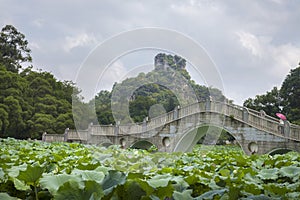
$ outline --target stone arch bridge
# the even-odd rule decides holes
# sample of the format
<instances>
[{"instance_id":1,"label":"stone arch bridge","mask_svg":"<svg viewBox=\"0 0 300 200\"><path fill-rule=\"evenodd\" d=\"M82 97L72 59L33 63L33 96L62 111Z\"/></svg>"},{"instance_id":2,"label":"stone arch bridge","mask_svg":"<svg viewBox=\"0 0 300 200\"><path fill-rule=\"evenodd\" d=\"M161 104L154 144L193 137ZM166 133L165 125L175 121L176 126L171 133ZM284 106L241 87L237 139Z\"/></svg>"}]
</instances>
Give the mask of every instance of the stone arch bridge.
<instances>
[{"instance_id":1,"label":"stone arch bridge","mask_svg":"<svg viewBox=\"0 0 300 200\"><path fill-rule=\"evenodd\" d=\"M113 144L120 145L125 148L131 147L142 148L148 148L153 145L157 147L159 151L169 152L178 151L190 151L197 142L205 135L204 143L215 144L223 129L233 136L238 144L239 144L246 154L261 154L270 153L279 150L292 150L300 152L300 126L295 125L285 121L282 123L277 119L267 115L263 112L259 112L243 107L232 104L228 104L223 102L205 101L179 108L179 107L170 112L160 116L138 124L120 125L90 125L87 130L66 130L65 134L43 134L43 140L49 142L58 141L79 142L89 144L102 145L107 146Z\"/></svg>"}]
</instances>

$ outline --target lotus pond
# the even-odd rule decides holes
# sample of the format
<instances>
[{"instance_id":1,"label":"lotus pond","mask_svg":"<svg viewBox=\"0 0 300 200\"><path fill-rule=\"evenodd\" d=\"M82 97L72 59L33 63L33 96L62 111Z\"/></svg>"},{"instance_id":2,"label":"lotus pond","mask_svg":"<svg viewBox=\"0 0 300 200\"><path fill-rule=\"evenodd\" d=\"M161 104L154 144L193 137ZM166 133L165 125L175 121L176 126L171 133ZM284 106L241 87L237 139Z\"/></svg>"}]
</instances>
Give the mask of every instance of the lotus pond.
<instances>
[{"instance_id":1,"label":"lotus pond","mask_svg":"<svg viewBox=\"0 0 300 200\"><path fill-rule=\"evenodd\" d=\"M0 199L81 199L135 199L172 199L176 200L227 199L300 199L300 153L292 152L282 155L256 155L246 156L238 146L196 146L191 153L164 153L160 152L152 153L144 150L130 149L125 150L113 145L108 148L72 143L45 143L37 141L23 141L9 138L0 140Z\"/></svg>"}]
</instances>

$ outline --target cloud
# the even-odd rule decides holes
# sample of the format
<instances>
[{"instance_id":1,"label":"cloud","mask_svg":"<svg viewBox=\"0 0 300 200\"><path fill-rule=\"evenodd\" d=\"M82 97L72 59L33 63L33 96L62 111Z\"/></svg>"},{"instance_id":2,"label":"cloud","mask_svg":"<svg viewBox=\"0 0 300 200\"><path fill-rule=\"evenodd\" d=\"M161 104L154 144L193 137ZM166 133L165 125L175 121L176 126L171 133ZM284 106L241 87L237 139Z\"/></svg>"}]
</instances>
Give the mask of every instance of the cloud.
<instances>
[{"instance_id":1,"label":"cloud","mask_svg":"<svg viewBox=\"0 0 300 200\"><path fill-rule=\"evenodd\" d=\"M32 23L35 27L42 28L44 26L45 22L45 20L43 19L38 18L38 19L33 20Z\"/></svg>"},{"instance_id":2,"label":"cloud","mask_svg":"<svg viewBox=\"0 0 300 200\"><path fill-rule=\"evenodd\" d=\"M243 1L233 0L190 0L186 1L174 0L159 1L155 0L142 2L134 0L124 4L122 0L85 1L81 0L50 1L46 0L42 2L30 0L19 2L7 0L2 0L2 12L0 12L0 24L13 24L20 32L24 33L32 49L33 65L51 72L61 79L69 79L76 80L76 71L95 46L102 41L122 32L143 27L158 27L170 29L180 32L190 37L203 46L217 65L223 79L226 90L235 101L241 103L247 98L271 89L275 85L279 86L282 82L290 69L299 63L300 57L299 21L300 17L300 2L279 0L256 1L248 0ZM109 84L113 84L128 66L135 66L135 59L139 65L141 57L127 61L118 63L107 72L105 79L108 83L103 83L104 88L110 88ZM88 74L83 82L89 82L90 76ZM152 61L153 57L147 56L148 60ZM175 44L177 41L169 41Z\"/></svg>"},{"instance_id":3,"label":"cloud","mask_svg":"<svg viewBox=\"0 0 300 200\"><path fill-rule=\"evenodd\" d=\"M192 0L188 1L183 1L177 2L175 1L170 5L171 11L185 17L195 18L203 16L214 13L221 13L223 10L221 4L217 4L212 1L199 1Z\"/></svg>"},{"instance_id":4,"label":"cloud","mask_svg":"<svg viewBox=\"0 0 300 200\"><path fill-rule=\"evenodd\" d=\"M120 60L117 60L117 61L111 64L104 73L101 78L100 82L99 89L103 89L110 90L115 82L121 82L127 74L127 70L123 64Z\"/></svg>"},{"instance_id":5,"label":"cloud","mask_svg":"<svg viewBox=\"0 0 300 200\"><path fill-rule=\"evenodd\" d=\"M280 77L284 74L286 76L290 69L296 67L297 65L300 61L300 48L297 47L289 43L287 44L286 44L271 48L271 55L273 59L274 65L274 67L272 71L270 72L272 73L276 76L280 76Z\"/></svg>"},{"instance_id":6,"label":"cloud","mask_svg":"<svg viewBox=\"0 0 300 200\"><path fill-rule=\"evenodd\" d=\"M272 76L282 77L282 74L287 74L291 68L292 68L299 62L300 58L300 48L295 46L290 43L284 44L273 44L272 38L260 36L257 36L251 33L243 31L235 32L239 38L239 43L240 41L241 46L248 50L252 55L261 59L270 66L264 66Z\"/></svg>"},{"instance_id":7,"label":"cloud","mask_svg":"<svg viewBox=\"0 0 300 200\"><path fill-rule=\"evenodd\" d=\"M79 47L89 46L97 43L97 41L94 35L90 34L90 35L86 33L82 33L74 36L66 36L65 39L65 45L64 43L63 48L66 52L70 52L73 49Z\"/></svg>"},{"instance_id":8,"label":"cloud","mask_svg":"<svg viewBox=\"0 0 300 200\"><path fill-rule=\"evenodd\" d=\"M238 34L239 40L242 46L251 52L254 56L261 57L263 56L263 47L261 41L254 35L253 34L242 31L240 31L236 32L237 36Z\"/></svg>"},{"instance_id":9,"label":"cloud","mask_svg":"<svg viewBox=\"0 0 300 200\"><path fill-rule=\"evenodd\" d=\"M285 0L269 0L270 2L278 4L283 4Z\"/></svg>"},{"instance_id":10,"label":"cloud","mask_svg":"<svg viewBox=\"0 0 300 200\"><path fill-rule=\"evenodd\" d=\"M82 93L81 94L84 98L86 101L90 100L101 90L111 90L114 83L116 82L120 82L122 78L126 75L127 71L127 69L126 69L121 61L117 61L113 63L105 69L101 68L100 70L97 60L88 60L88 62L82 66L81 67L79 71L76 73L81 73L77 75L77 85L82 89Z\"/></svg>"},{"instance_id":11,"label":"cloud","mask_svg":"<svg viewBox=\"0 0 300 200\"><path fill-rule=\"evenodd\" d=\"M41 49L38 43L32 42L29 43L29 48L33 50L40 50Z\"/></svg>"}]
</instances>

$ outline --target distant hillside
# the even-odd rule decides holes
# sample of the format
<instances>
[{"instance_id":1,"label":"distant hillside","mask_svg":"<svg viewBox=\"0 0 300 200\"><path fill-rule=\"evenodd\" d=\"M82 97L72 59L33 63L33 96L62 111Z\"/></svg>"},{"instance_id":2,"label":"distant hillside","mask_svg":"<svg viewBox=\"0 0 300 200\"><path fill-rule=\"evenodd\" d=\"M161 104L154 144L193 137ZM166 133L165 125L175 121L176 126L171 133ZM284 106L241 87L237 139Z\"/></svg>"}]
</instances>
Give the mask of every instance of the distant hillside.
<instances>
[{"instance_id":1,"label":"distant hillside","mask_svg":"<svg viewBox=\"0 0 300 200\"><path fill-rule=\"evenodd\" d=\"M123 123L131 122L130 117L136 122L142 122L145 117L153 117L172 110L179 105L185 105L199 101L207 100L211 96L214 100L223 101L226 99L220 90L213 88L209 88L205 86L196 84L191 78L191 77L186 69L186 60L179 56L175 55L168 55L161 53L154 57L154 64L155 68L147 74L141 73L136 77L127 79L120 83L116 83L113 87L112 92L108 91L100 91L95 98L96 112L100 124L115 124L111 108L112 103L112 107L115 111L115 118Z\"/></svg>"}]
</instances>

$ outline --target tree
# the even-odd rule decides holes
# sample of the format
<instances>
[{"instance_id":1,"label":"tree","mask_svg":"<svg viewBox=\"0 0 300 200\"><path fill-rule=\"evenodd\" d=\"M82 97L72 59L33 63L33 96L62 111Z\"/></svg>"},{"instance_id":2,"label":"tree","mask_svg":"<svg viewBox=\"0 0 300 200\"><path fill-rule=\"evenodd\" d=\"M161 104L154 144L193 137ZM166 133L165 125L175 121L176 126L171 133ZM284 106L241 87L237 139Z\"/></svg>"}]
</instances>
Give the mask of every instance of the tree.
<instances>
[{"instance_id":1,"label":"tree","mask_svg":"<svg viewBox=\"0 0 300 200\"><path fill-rule=\"evenodd\" d=\"M4 133L5 133L5 132L9 125L9 116L7 111L8 109L6 105L2 104L0 104L0 135Z\"/></svg>"},{"instance_id":2,"label":"tree","mask_svg":"<svg viewBox=\"0 0 300 200\"><path fill-rule=\"evenodd\" d=\"M7 24L0 33L0 78L1 82L0 87L0 137L13 137L23 139L30 137L33 139L40 138L43 132L52 133L64 133L65 129L75 127L72 114L72 96L76 99L80 99L79 95L80 91L76 88L74 83L67 81L62 82L57 80L51 72L43 72L42 70L34 71L32 66L25 68L19 73L22 62L31 62L30 50L27 46L28 44L24 35L17 31L15 27ZM86 109L85 104L79 101L82 109Z\"/></svg>"},{"instance_id":3,"label":"tree","mask_svg":"<svg viewBox=\"0 0 300 200\"><path fill-rule=\"evenodd\" d=\"M58 133L56 132L55 131L55 125L56 121L54 117L53 116L49 114L39 113L35 113L35 114L31 120L31 122L33 126L30 132L30 137L33 138L41 138L42 133L46 132L50 134ZM64 133L64 132L65 131L61 132Z\"/></svg>"},{"instance_id":4,"label":"tree","mask_svg":"<svg viewBox=\"0 0 300 200\"><path fill-rule=\"evenodd\" d=\"M298 68L292 69L283 82L279 91L276 86L269 92L265 94L261 95L257 95L254 99L250 98L244 102L244 106L250 108L257 110L264 110L268 115L275 116L276 112L281 112L286 115L289 121L293 123L300 124L300 100L299 102L300 96L300 62Z\"/></svg>"},{"instance_id":5,"label":"tree","mask_svg":"<svg viewBox=\"0 0 300 200\"><path fill-rule=\"evenodd\" d=\"M7 26L3 27L0 33L0 63L4 65L8 71L16 72L16 74L21 67L21 63L26 62L31 62L32 60L31 56L30 55L31 50L28 47L28 43L23 34L17 31L17 30L14 26L10 25L5 25Z\"/></svg>"},{"instance_id":6,"label":"tree","mask_svg":"<svg viewBox=\"0 0 300 200\"><path fill-rule=\"evenodd\" d=\"M8 136L20 138L22 138L21 131L22 133L22 130L25 126L22 115L22 109L18 100L12 96L9 96L4 99L4 103L8 108L8 115L10 120L7 132Z\"/></svg>"},{"instance_id":7,"label":"tree","mask_svg":"<svg viewBox=\"0 0 300 200\"><path fill-rule=\"evenodd\" d=\"M146 96L138 96L135 100L130 102L129 107L131 118L136 122L142 122L145 117L149 116L148 113L150 107L156 103L154 99L150 97Z\"/></svg>"},{"instance_id":8,"label":"tree","mask_svg":"<svg viewBox=\"0 0 300 200\"><path fill-rule=\"evenodd\" d=\"M105 125L111 124L115 124L115 122L112 114L111 105L111 92L107 91L108 90L103 90L98 93L95 98L95 104L97 117L100 124L107 124Z\"/></svg>"},{"instance_id":9,"label":"tree","mask_svg":"<svg viewBox=\"0 0 300 200\"><path fill-rule=\"evenodd\" d=\"M287 115L288 120L292 121L292 122L300 124L300 62L298 67L294 69L291 69L290 73L288 74L283 83L281 88L280 93L282 97L284 106L283 112Z\"/></svg>"},{"instance_id":10,"label":"tree","mask_svg":"<svg viewBox=\"0 0 300 200\"><path fill-rule=\"evenodd\" d=\"M256 95L256 97L254 99L250 98L245 101L243 105L246 107L259 111L262 110L266 112L266 114L267 114L274 117L277 112L281 112L282 101L280 97L280 90L277 89L277 87L274 87L271 91L266 93L267 94L260 95Z\"/></svg>"}]
</instances>

